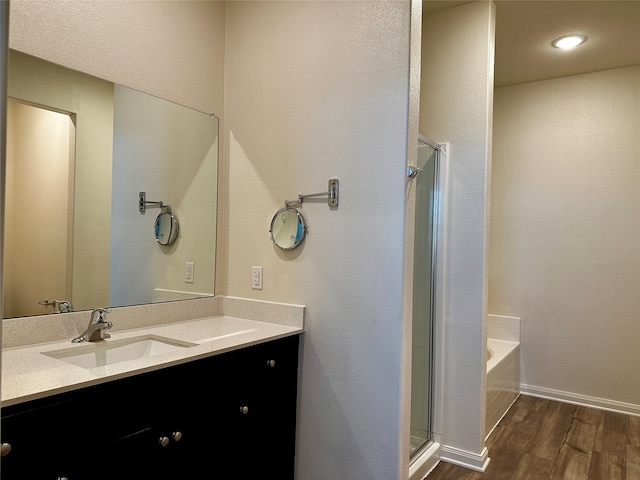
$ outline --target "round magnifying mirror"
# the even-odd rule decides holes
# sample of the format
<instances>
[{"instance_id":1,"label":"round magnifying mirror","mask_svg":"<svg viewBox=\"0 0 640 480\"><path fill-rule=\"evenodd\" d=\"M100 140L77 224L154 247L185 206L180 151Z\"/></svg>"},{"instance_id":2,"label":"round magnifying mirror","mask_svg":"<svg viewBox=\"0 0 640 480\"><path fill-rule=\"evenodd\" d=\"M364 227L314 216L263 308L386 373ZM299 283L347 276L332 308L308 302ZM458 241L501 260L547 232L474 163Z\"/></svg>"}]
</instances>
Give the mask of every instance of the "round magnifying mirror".
<instances>
[{"instance_id":1,"label":"round magnifying mirror","mask_svg":"<svg viewBox=\"0 0 640 480\"><path fill-rule=\"evenodd\" d=\"M178 235L179 229L178 221L174 214L169 211L165 211L158 215L155 222L155 237L158 243L162 245L170 245L175 241Z\"/></svg>"},{"instance_id":2,"label":"round magnifying mirror","mask_svg":"<svg viewBox=\"0 0 640 480\"><path fill-rule=\"evenodd\" d=\"M273 242L280 248L286 250L295 248L301 243L304 238L307 228L303 216L297 209L286 207L277 212L272 219L270 230Z\"/></svg>"}]
</instances>

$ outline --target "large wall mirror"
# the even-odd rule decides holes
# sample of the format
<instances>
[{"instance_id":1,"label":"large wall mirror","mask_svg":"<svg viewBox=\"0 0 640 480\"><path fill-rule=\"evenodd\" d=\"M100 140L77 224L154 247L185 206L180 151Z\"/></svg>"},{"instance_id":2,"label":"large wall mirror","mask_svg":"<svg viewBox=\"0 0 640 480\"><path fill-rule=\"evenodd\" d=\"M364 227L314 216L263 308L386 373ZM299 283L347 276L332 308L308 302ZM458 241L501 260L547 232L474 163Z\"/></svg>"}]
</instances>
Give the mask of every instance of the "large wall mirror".
<instances>
[{"instance_id":1,"label":"large wall mirror","mask_svg":"<svg viewBox=\"0 0 640 480\"><path fill-rule=\"evenodd\" d=\"M218 146L218 121L215 117L15 51L10 51L8 91L9 96L3 282L3 317L8 318L97 308L133 305L214 295ZM148 199L167 203L180 222L180 232L175 242L165 246L157 242L154 235L154 222L160 210L148 209L144 214L138 211L138 195L145 190ZM184 275L187 264L191 267L189 279Z\"/></svg>"}]
</instances>

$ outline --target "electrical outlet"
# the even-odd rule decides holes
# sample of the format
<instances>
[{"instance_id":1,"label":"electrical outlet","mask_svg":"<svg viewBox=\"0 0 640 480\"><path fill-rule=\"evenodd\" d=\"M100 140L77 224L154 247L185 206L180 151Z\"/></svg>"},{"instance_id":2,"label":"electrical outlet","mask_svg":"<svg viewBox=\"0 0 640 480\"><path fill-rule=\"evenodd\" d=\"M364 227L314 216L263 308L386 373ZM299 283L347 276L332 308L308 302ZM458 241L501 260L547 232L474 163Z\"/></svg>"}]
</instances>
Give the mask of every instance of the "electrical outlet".
<instances>
[{"instance_id":1,"label":"electrical outlet","mask_svg":"<svg viewBox=\"0 0 640 480\"><path fill-rule=\"evenodd\" d=\"M184 282L187 283L194 283L194 263L192 262L185 262L184 278Z\"/></svg>"},{"instance_id":2,"label":"electrical outlet","mask_svg":"<svg viewBox=\"0 0 640 480\"><path fill-rule=\"evenodd\" d=\"M261 290L262 290L263 286L263 270L262 266L253 266L252 269L252 289Z\"/></svg>"}]
</instances>

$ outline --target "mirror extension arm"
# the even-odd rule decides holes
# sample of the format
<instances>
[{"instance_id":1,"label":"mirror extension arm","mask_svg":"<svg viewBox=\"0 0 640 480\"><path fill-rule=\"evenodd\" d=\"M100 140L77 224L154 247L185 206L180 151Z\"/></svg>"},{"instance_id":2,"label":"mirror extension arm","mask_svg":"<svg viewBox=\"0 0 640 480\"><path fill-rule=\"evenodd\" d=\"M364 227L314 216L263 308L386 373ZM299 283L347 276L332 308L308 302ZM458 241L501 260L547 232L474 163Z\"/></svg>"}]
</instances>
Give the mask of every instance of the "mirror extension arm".
<instances>
[{"instance_id":1,"label":"mirror extension arm","mask_svg":"<svg viewBox=\"0 0 640 480\"><path fill-rule=\"evenodd\" d=\"M299 194L297 200L298 201L289 201L285 200L285 208L295 205L301 205L304 198L322 196L327 196L327 202L329 207L338 207L338 188L339 182L337 178L333 178L328 180L328 187L326 192L315 193L311 194Z\"/></svg>"}]
</instances>

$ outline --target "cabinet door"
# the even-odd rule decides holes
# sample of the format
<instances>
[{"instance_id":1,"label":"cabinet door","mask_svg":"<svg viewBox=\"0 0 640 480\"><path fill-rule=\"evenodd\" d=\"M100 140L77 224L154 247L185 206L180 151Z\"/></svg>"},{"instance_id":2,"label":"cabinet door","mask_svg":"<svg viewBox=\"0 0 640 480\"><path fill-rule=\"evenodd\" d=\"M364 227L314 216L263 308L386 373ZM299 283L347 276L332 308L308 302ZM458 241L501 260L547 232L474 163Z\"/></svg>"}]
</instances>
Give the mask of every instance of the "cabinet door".
<instances>
[{"instance_id":1,"label":"cabinet door","mask_svg":"<svg viewBox=\"0 0 640 480\"><path fill-rule=\"evenodd\" d=\"M188 382L193 380L190 376L190 363L112 382L84 390L85 404L94 404L100 399L107 399L108 409L101 425L95 431L100 433L94 437L93 441L106 463L95 478L101 480L111 480L115 478L126 480L157 479L195 479L189 462L185 459L195 438L188 420L189 416L188 401L192 394Z\"/></svg>"},{"instance_id":2,"label":"cabinet door","mask_svg":"<svg viewBox=\"0 0 640 480\"><path fill-rule=\"evenodd\" d=\"M74 442L73 438L79 431L79 419L74 417L74 403L70 397L55 397L44 402L37 401L2 409L2 443L10 445L11 450L7 455L2 457L0 470L2 480L47 479L55 479L60 477L75 478L77 461L82 452L73 448Z\"/></svg>"},{"instance_id":3,"label":"cabinet door","mask_svg":"<svg viewBox=\"0 0 640 480\"><path fill-rule=\"evenodd\" d=\"M165 422L153 428L156 449L153 455L157 464L158 476L153 478L168 479L202 479L209 478L205 472L213 467L203 462L203 457L198 456L198 450L203 441L202 430L196 421L196 416L188 413L183 416Z\"/></svg>"},{"instance_id":4,"label":"cabinet door","mask_svg":"<svg viewBox=\"0 0 640 480\"><path fill-rule=\"evenodd\" d=\"M295 444L298 362L298 337L296 336L258 346L249 358L252 368L256 370L256 377L253 394L256 437L260 440L255 447L257 458L273 478L294 479Z\"/></svg>"},{"instance_id":5,"label":"cabinet door","mask_svg":"<svg viewBox=\"0 0 640 480\"><path fill-rule=\"evenodd\" d=\"M155 448L154 441L156 440L151 429L147 428L113 440L107 443L96 446L96 462L86 462L86 472L91 475L83 477L98 480L111 480L115 479L130 480L147 478L152 479L157 478L156 463L153 459Z\"/></svg>"},{"instance_id":6,"label":"cabinet door","mask_svg":"<svg viewBox=\"0 0 640 480\"><path fill-rule=\"evenodd\" d=\"M190 430L185 419L179 418L136 432L101 446L99 450L105 461L101 462L96 475L87 478L99 480L111 480L115 479L130 480L152 479L157 480L193 479L204 478L195 467L199 466L193 460L194 443L196 439Z\"/></svg>"},{"instance_id":7,"label":"cabinet door","mask_svg":"<svg viewBox=\"0 0 640 480\"><path fill-rule=\"evenodd\" d=\"M224 433L220 441L216 440L215 449L224 453L226 460L223 464L226 477L241 480L259 478L263 476L284 480L293 479L294 474L298 341L296 336L245 349L238 351L224 359L224 374L225 394L219 406L217 425Z\"/></svg>"}]
</instances>

